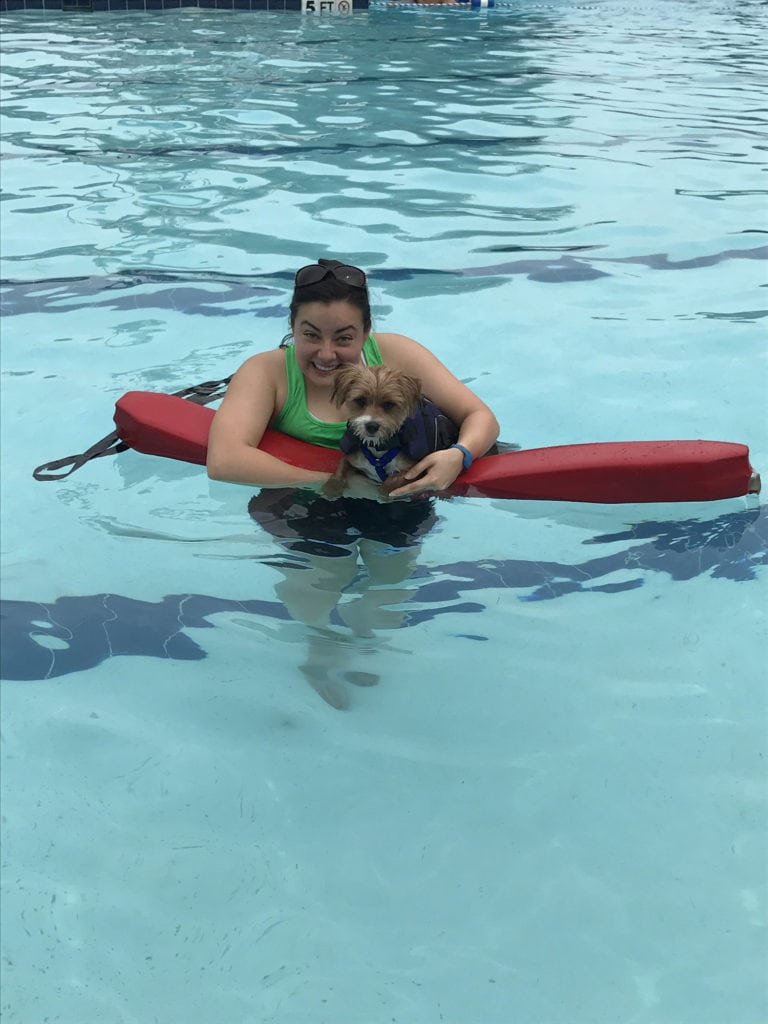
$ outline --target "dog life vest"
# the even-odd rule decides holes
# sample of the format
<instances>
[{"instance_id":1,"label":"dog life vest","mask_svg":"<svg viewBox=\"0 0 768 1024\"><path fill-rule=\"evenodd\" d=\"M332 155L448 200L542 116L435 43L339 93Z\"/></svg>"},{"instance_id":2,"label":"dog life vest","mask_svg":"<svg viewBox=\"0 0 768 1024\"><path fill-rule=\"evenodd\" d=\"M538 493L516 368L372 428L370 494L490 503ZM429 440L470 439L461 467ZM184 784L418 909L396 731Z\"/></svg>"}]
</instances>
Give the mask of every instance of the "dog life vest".
<instances>
[{"instance_id":1,"label":"dog life vest","mask_svg":"<svg viewBox=\"0 0 768 1024\"><path fill-rule=\"evenodd\" d=\"M401 452L414 462L418 462L432 452L448 448L457 441L459 433L457 426L432 402L425 398L421 403L415 415L407 419L394 439L394 445L384 451L365 445L348 427L341 440L340 446L343 453L348 454L359 449L374 468L381 481L387 479L386 466Z\"/></svg>"}]
</instances>

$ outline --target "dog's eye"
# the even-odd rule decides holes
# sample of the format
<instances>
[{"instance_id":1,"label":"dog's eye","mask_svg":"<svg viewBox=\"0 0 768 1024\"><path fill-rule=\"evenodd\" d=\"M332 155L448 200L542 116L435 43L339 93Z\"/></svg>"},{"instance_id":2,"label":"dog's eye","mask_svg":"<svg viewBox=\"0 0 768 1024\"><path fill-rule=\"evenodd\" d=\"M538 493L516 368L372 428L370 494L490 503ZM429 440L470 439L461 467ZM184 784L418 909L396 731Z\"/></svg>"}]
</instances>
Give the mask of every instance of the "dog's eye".
<instances>
[{"instance_id":1,"label":"dog's eye","mask_svg":"<svg viewBox=\"0 0 768 1024\"><path fill-rule=\"evenodd\" d=\"M367 402L367 398L360 396L353 398L353 403L357 408L362 409L366 408Z\"/></svg>"},{"instance_id":2,"label":"dog's eye","mask_svg":"<svg viewBox=\"0 0 768 1024\"><path fill-rule=\"evenodd\" d=\"M396 408L396 403L392 401L383 401L382 404L382 409L387 412L389 412Z\"/></svg>"}]
</instances>

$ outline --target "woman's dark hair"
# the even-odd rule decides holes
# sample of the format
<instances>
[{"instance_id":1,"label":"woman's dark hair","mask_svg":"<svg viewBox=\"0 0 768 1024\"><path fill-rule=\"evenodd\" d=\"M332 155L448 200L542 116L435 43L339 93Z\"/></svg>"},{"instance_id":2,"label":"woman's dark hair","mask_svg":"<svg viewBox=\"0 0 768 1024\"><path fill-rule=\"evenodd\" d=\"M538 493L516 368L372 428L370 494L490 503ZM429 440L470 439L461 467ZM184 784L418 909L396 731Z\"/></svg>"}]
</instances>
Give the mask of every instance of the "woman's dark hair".
<instances>
[{"instance_id":1,"label":"woman's dark hair","mask_svg":"<svg viewBox=\"0 0 768 1024\"><path fill-rule=\"evenodd\" d=\"M336 260L319 259L317 265L326 269L327 273L322 279L314 283L302 286L295 285L290 307L290 322L292 329L299 309L302 304L317 302L327 304L338 301L345 301L359 310L362 318L364 330L369 332L372 321L368 289L365 283L357 287L337 278L333 272L335 268L341 268L349 265Z\"/></svg>"}]
</instances>

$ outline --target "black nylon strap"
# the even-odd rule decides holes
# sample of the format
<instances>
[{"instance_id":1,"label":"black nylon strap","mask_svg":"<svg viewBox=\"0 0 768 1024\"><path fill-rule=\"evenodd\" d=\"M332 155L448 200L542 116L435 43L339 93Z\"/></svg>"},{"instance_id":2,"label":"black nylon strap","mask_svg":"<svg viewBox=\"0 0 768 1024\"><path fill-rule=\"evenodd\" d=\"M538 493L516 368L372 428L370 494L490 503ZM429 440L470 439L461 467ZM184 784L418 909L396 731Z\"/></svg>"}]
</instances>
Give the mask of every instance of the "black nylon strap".
<instances>
[{"instance_id":1,"label":"black nylon strap","mask_svg":"<svg viewBox=\"0 0 768 1024\"><path fill-rule=\"evenodd\" d=\"M121 440L117 432L113 431L81 454L73 455L43 464L33 471L33 478L41 482L64 479L90 460L128 450L129 446ZM219 380L209 381L188 387L173 393L174 397L180 397L201 405L206 405L222 396L232 378L231 376ZM66 469L64 472L55 472Z\"/></svg>"},{"instance_id":2,"label":"black nylon strap","mask_svg":"<svg viewBox=\"0 0 768 1024\"><path fill-rule=\"evenodd\" d=\"M232 374L231 376L218 380L204 382L181 390L173 393L174 397L180 397L185 398L197 404L205 405L223 396L227 386L232 378Z\"/></svg>"},{"instance_id":3,"label":"black nylon strap","mask_svg":"<svg viewBox=\"0 0 768 1024\"><path fill-rule=\"evenodd\" d=\"M33 477L37 480L42 481L59 480L66 477L90 460L126 450L129 446L120 440L117 432L113 432L96 443L83 453L67 457L43 464L33 471ZM64 472L52 472L68 466L71 467Z\"/></svg>"}]
</instances>

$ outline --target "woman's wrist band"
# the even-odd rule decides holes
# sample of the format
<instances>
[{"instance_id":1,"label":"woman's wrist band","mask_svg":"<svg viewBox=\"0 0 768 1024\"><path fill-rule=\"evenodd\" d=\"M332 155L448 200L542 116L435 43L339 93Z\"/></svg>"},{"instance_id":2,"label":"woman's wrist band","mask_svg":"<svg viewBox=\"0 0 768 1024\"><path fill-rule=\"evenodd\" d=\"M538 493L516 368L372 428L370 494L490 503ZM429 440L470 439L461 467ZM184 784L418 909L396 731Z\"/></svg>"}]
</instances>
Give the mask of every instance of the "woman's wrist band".
<instances>
[{"instance_id":1,"label":"woman's wrist band","mask_svg":"<svg viewBox=\"0 0 768 1024\"><path fill-rule=\"evenodd\" d=\"M463 470L465 471L469 469L472 464L474 458L472 452L462 444L457 443L450 446L461 451L463 455Z\"/></svg>"}]
</instances>

